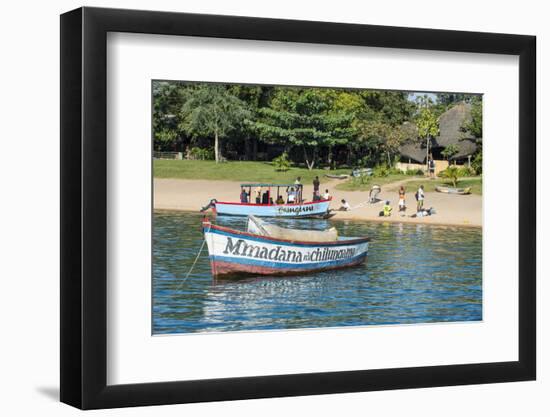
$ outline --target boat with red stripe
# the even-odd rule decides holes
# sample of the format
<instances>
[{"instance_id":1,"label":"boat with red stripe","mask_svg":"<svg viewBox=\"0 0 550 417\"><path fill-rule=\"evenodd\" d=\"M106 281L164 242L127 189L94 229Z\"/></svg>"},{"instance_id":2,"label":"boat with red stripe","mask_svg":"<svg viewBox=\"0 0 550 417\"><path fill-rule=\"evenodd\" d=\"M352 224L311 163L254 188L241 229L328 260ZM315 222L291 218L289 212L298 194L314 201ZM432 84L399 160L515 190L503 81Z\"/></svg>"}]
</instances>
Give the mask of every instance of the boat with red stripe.
<instances>
[{"instance_id":1,"label":"boat with red stripe","mask_svg":"<svg viewBox=\"0 0 550 417\"><path fill-rule=\"evenodd\" d=\"M329 206L332 198L324 199L318 195L311 201L307 201L303 199L301 184L246 183L241 185L241 191L240 202L235 202L219 201L213 198L208 205L202 208L203 212L211 208L217 215L240 216L244 216L253 215L259 217L278 217L301 218L317 217L326 218L330 217L330 211Z\"/></svg>"},{"instance_id":2,"label":"boat with red stripe","mask_svg":"<svg viewBox=\"0 0 550 417\"><path fill-rule=\"evenodd\" d=\"M340 237L334 228L322 231L288 229L268 223L254 216L249 216L247 232L213 224L207 218L203 222L203 229L211 264L213 277L234 277L250 275L296 275L349 267L361 264L366 261L370 239L366 237Z\"/></svg>"}]
</instances>

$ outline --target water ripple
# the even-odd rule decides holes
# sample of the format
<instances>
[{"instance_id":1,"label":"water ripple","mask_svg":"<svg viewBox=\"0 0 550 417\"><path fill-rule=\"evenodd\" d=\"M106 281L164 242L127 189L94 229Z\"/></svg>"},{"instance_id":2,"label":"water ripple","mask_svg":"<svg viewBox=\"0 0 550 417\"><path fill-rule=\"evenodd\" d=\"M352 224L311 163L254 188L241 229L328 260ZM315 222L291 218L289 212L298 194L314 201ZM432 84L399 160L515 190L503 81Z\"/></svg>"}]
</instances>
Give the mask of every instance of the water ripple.
<instances>
[{"instance_id":1,"label":"water ripple","mask_svg":"<svg viewBox=\"0 0 550 417\"><path fill-rule=\"evenodd\" d=\"M480 229L403 224L308 220L280 220L279 224L292 227L323 229L334 225L342 236L370 236L372 240L367 263L357 267L307 276L276 278L253 278L236 282L213 282L206 250L202 254L187 281L182 282L190 268L202 243L200 216L188 213L157 212L154 217L153 256L153 334L331 327L366 325L464 321L482 320L482 234ZM218 219L218 223L238 228L245 227L245 219L239 218Z\"/></svg>"}]
</instances>

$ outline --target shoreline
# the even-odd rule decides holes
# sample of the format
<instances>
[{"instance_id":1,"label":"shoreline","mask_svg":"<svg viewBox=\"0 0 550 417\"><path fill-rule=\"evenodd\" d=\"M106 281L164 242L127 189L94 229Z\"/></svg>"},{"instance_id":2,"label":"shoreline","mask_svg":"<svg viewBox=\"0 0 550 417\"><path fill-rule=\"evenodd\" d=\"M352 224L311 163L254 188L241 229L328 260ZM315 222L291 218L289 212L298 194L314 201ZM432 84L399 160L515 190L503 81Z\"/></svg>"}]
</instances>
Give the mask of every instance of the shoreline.
<instances>
[{"instance_id":1,"label":"shoreline","mask_svg":"<svg viewBox=\"0 0 550 417\"><path fill-rule=\"evenodd\" d=\"M368 193L361 191L341 191L334 188L338 180L321 183L322 190L328 188L333 197L331 206L336 214L332 219L337 220L365 221L457 227L482 228L482 197L478 195L459 196L433 192L425 192L425 208L433 207L437 210L435 215L420 218L402 217L398 214L397 203L397 194L392 184L386 184L378 197L383 201L374 204L361 205L368 199ZM228 181L191 180L154 178L154 194L153 211L187 212L200 214L200 208L208 203L211 198L228 201L237 201L240 190L238 182ZM394 211L391 217L379 217L378 212L382 210L383 202L389 199ZM417 206L414 197L414 190L407 190L406 200L408 202L407 216L414 212L409 206ZM352 207L351 211L341 212L333 209L339 206L339 202L342 198L347 200ZM304 189L304 195L309 196L312 192L312 186L305 184ZM205 214L212 213L208 210Z\"/></svg>"},{"instance_id":2,"label":"shoreline","mask_svg":"<svg viewBox=\"0 0 550 417\"><path fill-rule=\"evenodd\" d=\"M367 221L381 223L390 223L412 225L423 225L443 227L460 227L478 229L482 229L482 225L473 224L453 223L444 222L446 223L436 222L424 223L419 220L417 221L413 218L406 218L408 217L400 218L394 217L384 218L382 217L365 219L360 217L347 217L345 218L336 216L325 220L349 221L356 222L363 221L363 222ZM204 212L202 213L196 210L182 209L154 208L153 213L157 212L162 213L185 213L208 216L217 217L210 211ZM237 216L227 216L230 217L239 217Z\"/></svg>"}]
</instances>

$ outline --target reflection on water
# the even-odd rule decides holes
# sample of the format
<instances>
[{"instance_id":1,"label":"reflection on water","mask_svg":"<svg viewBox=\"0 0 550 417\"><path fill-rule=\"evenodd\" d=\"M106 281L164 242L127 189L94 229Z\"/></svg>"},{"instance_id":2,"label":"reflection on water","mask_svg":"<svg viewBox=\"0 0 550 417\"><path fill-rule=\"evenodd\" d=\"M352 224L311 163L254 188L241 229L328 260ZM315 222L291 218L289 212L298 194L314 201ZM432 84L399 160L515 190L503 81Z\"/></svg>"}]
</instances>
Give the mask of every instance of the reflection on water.
<instances>
[{"instance_id":1,"label":"reflection on water","mask_svg":"<svg viewBox=\"0 0 550 417\"><path fill-rule=\"evenodd\" d=\"M357 267L305 276L249 279L242 281L212 282L206 245L189 279L184 280L201 246L203 239L199 214L156 212L154 216L153 259L153 334L197 332L305 328L482 320L482 229L364 222L309 220L280 220L279 224L297 227L323 229L334 225L342 236L368 236L372 239L366 264ZM245 218L218 218L217 223L237 228L245 228Z\"/></svg>"}]
</instances>

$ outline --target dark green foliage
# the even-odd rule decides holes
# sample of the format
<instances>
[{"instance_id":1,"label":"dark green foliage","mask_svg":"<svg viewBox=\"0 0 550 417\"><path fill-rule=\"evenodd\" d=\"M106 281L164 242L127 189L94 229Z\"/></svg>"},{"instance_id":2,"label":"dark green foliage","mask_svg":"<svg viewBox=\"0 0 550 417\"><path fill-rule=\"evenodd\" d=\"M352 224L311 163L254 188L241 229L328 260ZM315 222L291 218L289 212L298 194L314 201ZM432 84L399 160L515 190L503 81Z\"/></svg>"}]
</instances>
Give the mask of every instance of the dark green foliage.
<instances>
[{"instance_id":1,"label":"dark green foliage","mask_svg":"<svg viewBox=\"0 0 550 417\"><path fill-rule=\"evenodd\" d=\"M194 147L190 149L189 153L190 159L199 160L213 160L215 159L214 150L211 148L204 148Z\"/></svg>"},{"instance_id":2,"label":"dark green foliage","mask_svg":"<svg viewBox=\"0 0 550 417\"><path fill-rule=\"evenodd\" d=\"M284 152L278 157L274 158L272 162L275 167L275 170L281 172L285 172L289 170L291 165L291 163L286 152Z\"/></svg>"},{"instance_id":3,"label":"dark green foliage","mask_svg":"<svg viewBox=\"0 0 550 417\"><path fill-rule=\"evenodd\" d=\"M270 107L262 107L258 109L259 119L247 122L265 143L282 145L287 149L297 147L303 150L303 159L309 169L313 168L317 162L319 149L326 147L330 148L338 145L347 143L353 136L353 130L351 126L353 115L333 108L334 98L330 95L328 90L313 88L302 89L292 88L278 88L273 94Z\"/></svg>"},{"instance_id":4,"label":"dark green foliage","mask_svg":"<svg viewBox=\"0 0 550 417\"><path fill-rule=\"evenodd\" d=\"M182 104L179 111L180 119L178 127L183 131L193 137L214 137L214 155L217 162L222 158L219 141L226 136L240 124L250 117L250 113L245 103L229 91L227 86L216 84L198 84L181 92Z\"/></svg>"},{"instance_id":5,"label":"dark green foliage","mask_svg":"<svg viewBox=\"0 0 550 417\"><path fill-rule=\"evenodd\" d=\"M455 165L451 165L444 170L437 174L442 178L449 180L453 187L457 187L460 178L469 177L475 174L472 169L466 166L462 167L459 167Z\"/></svg>"},{"instance_id":6,"label":"dark green foliage","mask_svg":"<svg viewBox=\"0 0 550 417\"><path fill-rule=\"evenodd\" d=\"M481 139L481 96L439 94L435 101L429 95L417 97L417 103L412 102L404 92L325 88L263 86L162 81L153 81L153 137L155 150L184 152L196 159L278 161L285 155L286 163L309 168L374 167L383 164L391 168L399 157L399 150L406 139L419 138L426 144L437 134L437 120L444 106L463 100L470 102L474 108L471 124L464 127ZM412 134L410 127L418 124Z\"/></svg>"},{"instance_id":7,"label":"dark green foliage","mask_svg":"<svg viewBox=\"0 0 550 417\"><path fill-rule=\"evenodd\" d=\"M442 152L440 154L448 160L449 160L455 155L459 152L457 145L453 144L449 144L451 145L446 146Z\"/></svg>"},{"instance_id":8,"label":"dark green foliage","mask_svg":"<svg viewBox=\"0 0 550 417\"><path fill-rule=\"evenodd\" d=\"M478 175L482 174L482 150L480 150L480 151L476 153L472 161L471 166L475 173Z\"/></svg>"},{"instance_id":9,"label":"dark green foliage","mask_svg":"<svg viewBox=\"0 0 550 417\"><path fill-rule=\"evenodd\" d=\"M476 96L471 100L472 106L471 114L472 118L471 121L463 126L463 130L470 132L474 137L479 147L473 157L472 163L472 167L478 175L482 173L483 154L482 145L483 130L482 113L482 96Z\"/></svg>"},{"instance_id":10,"label":"dark green foliage","mask_svg":"<svg viewBox=\"0 0 550 417\"><path fill-rule=\"evenodd\" d=\"M424 175L424 171L420 169L409 169L404 172L406 176L422 176Z\"/></svg>"}]
</instances>

